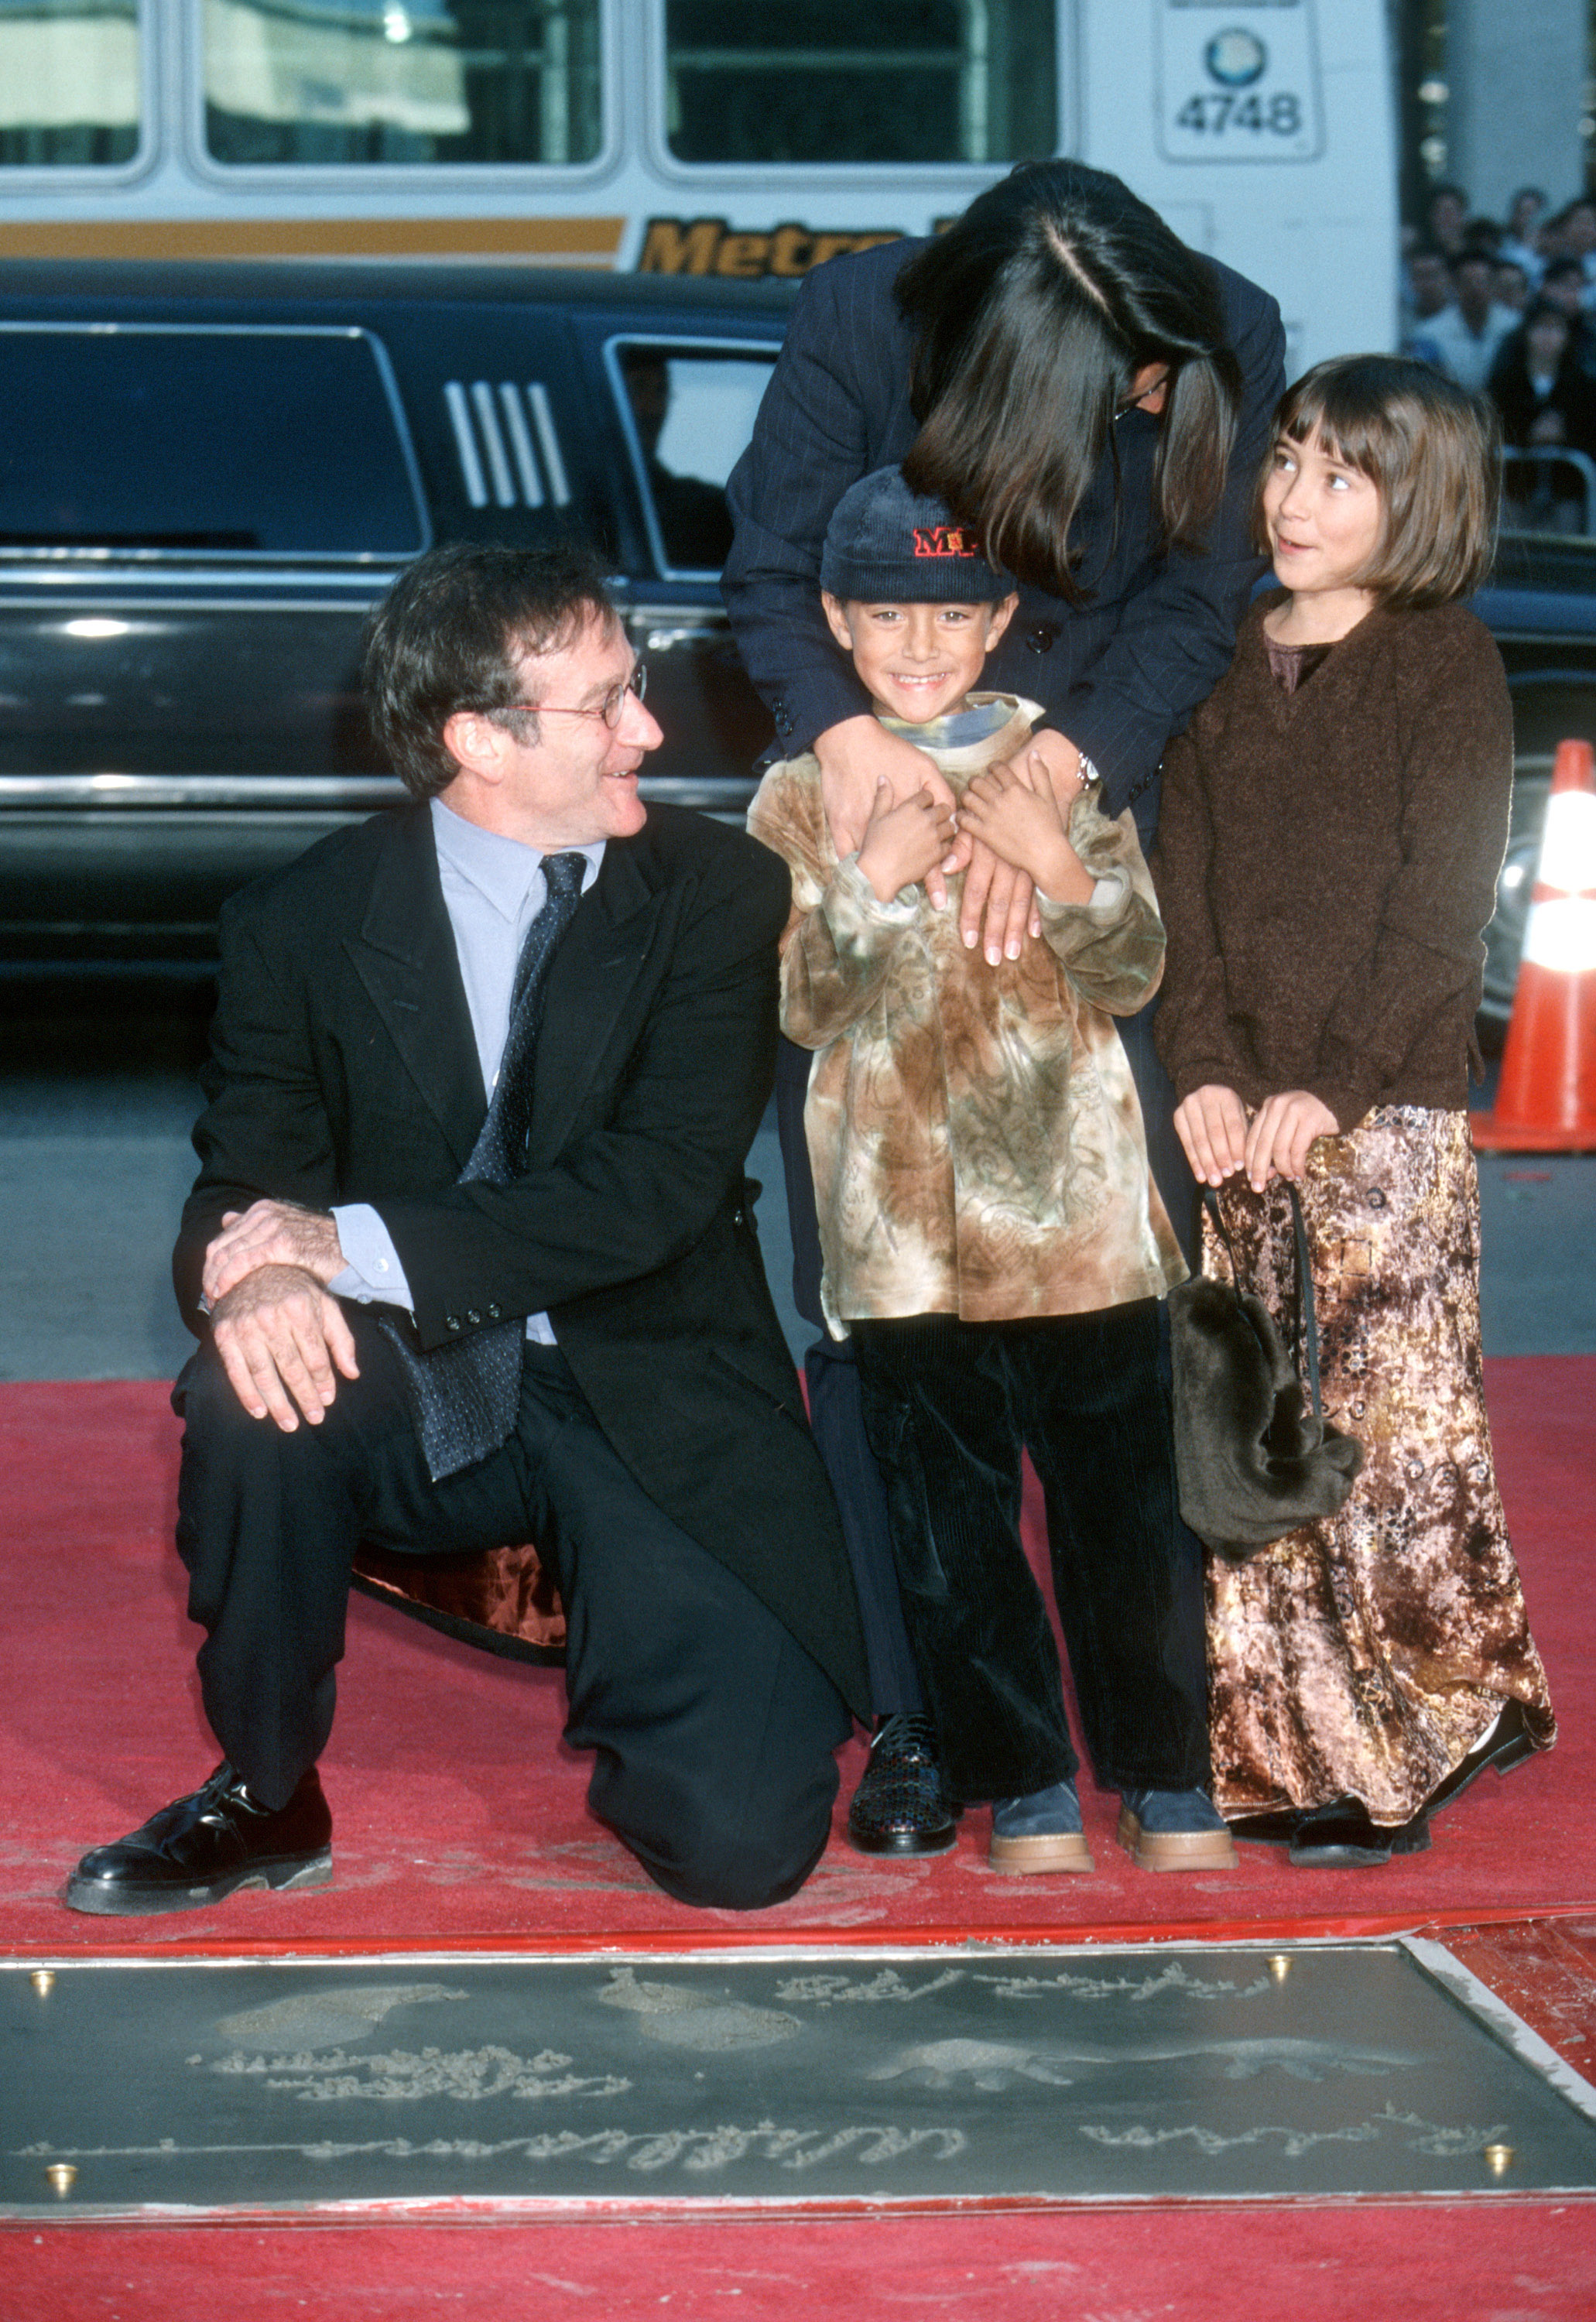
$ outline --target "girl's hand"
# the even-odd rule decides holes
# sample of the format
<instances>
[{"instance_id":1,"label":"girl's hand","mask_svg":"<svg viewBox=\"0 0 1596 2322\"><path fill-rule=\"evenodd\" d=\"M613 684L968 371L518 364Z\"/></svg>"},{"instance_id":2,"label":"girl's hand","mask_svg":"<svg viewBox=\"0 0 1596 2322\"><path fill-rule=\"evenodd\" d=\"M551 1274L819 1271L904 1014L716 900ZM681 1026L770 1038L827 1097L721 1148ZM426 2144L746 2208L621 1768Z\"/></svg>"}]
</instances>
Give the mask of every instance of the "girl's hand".
<instances>
[{"instance_id":1,"label":"girl's hand","mask_svg":"<svg viewBox=\"0 0 1596 2322\"><path fill-rule=\"evenodd\" d=\"M1309 1091L1295 1090L1269 1096L1253 1119L1247 1136L1244 1166L1254 1191L1262 1192L1272 1173L1292 1180L1300 1179L1309 1147L1318 1137L1339 1135L1339 1124L1327 1106Z\"/></svg>"},{"instance_id":2,"label":"girl's hand","mask_svg":"<svg viewBox=\"0 0 1596 2322\"><path fill-rule=\"evenodd\" d=\"M926 880L946 857L955 832L952 807L934 791L929 783L898 804L884 779L878 783L871 812L858 855L859 866L880 902L889 904L902 888Z\"/></svg>"},{"instance_id":3,"label":"girl's hand","mask_svg":"<svg viewBox=\"0 0 1596 2322\"><path fill-rule=\"evenodd\" d=\"M1243 1166L1246 1148L1247 1123L1245 1107L1236 1092L1220 1084L1204 1084L1182 1101L1174 1112L1173 1123L1198 1182L1216 1188Z\"/></svg>"},{"instance_id":4,"label":"girl's hand","mask_svg":"<svg viewBox=\"0 0 1596 2322\"><path fill-rule=\"evenodd\" d=\"M1090 900L1095 885L1068 839L1067 815L1057 801L1045 757L1032 750L1024 767L1000 761L974 777L966 790L958 810L959 827L1032 880L1037 889L1055 902L1081 903Z\"/></svg>"}]
</instances>

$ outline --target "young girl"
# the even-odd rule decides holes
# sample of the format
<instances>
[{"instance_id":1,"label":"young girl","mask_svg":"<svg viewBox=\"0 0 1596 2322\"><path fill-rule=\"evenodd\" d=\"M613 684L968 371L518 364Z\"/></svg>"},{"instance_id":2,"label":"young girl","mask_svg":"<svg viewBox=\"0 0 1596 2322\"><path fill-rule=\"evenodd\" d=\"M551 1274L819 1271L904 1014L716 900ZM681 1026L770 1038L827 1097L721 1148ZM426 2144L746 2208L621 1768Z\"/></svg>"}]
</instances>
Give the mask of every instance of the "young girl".
<instances>
[{"instance_id":1,"label":"young girl","mask_svg":"<svg viewBox=\"0 0 1596 2322\"><path fill-rule=\"evenodd\" d=\"M1482 1391L1478 1296L1478 1193L1464 1107L1484 947L1508 828L1512 738L1505 676L1490 635L1457 601L1481 584L1491 559L1500 472L1493 423L1484 405L1417 362L1368 355L1319 364L1283 398L1258 502L1259 539L1283 589L1253 606L1230 672L1167 754L1154 874L1169 945L1156 1040L1178 1090L1176 1125L1199 1182L1215 1188L1241 1266L1290 1333L1296 1318L1289 1180L1298 1184L1312 1253L1326 1414L1363 1442L1365 1464L1341 1515L1301 1528L1241 1567L1212 1562L1208 1583L1216 1799L1256 1835L1290 1834L1293 1862L1373 1864L1429 1844L1426 1817L1490 1763L1503 1770L1555 1735L1497 1491ZM1207 1270L1228 1271L1210 1224Z\"/></svg>"}]
</instances>

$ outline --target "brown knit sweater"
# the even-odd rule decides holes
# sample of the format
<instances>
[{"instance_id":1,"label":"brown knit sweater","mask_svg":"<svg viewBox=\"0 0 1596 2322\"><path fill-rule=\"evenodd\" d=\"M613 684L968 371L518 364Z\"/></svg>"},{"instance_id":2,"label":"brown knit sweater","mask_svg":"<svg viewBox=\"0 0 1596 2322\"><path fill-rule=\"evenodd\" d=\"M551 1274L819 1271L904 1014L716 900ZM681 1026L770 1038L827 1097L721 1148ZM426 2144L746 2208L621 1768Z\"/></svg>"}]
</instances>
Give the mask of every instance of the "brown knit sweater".
<instances>
[{"instance_id":1,"label":"brown knit sweater","mask_svg":"<svg viewBox=\"0 0 1596 2322\"><path fill-rule=\"evenodd\" d=\"M1375 1105L1464 1106L1488 924L1506 844L1512 769L1510 708L1501 660L1482 623L1455 605L1421 613L1374 609L1289 695L1271 673L1262 621L1278 592L1256 602L1242 625L1233 667L1166 754L1154 875L1168 939L1163 995L1154 1034L1181 1099L1203 1083L1230 1085L1250 1107L1288 1088L1312 1091L1348 1131Z\"/></svg>"}]
</instances>

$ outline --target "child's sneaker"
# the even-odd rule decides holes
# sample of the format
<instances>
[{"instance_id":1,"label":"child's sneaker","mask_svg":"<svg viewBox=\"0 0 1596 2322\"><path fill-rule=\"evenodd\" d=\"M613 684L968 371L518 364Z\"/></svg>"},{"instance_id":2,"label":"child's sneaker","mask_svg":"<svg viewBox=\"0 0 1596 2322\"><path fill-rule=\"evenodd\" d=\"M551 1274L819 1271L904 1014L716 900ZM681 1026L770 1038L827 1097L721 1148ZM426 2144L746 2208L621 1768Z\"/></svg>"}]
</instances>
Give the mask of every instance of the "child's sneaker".
<instances>
[{"instance_id":1,"label":"child's sneaker","mask_svg":"<svg viewBox=\"0 0 1596 2322\"><path fill-rule=\"evenodd\" d=\"M1034 1794L994 1802L989 1860L993 1869L1010 1874L1053 1872L1090 1872L1094 1866L1083 1833L1081 1814L1074 1779L1067 1779Z\"/></svg>"},{"instance_id":2,"label":"child's sneaker","mask_svg":"<svg viewBox=\"0 0 1596 2322\"><path fill-rule=\"evenodd\" d=\"M1140 1868L1156 1871L1201 1871L1239 1867L1227 1824L1204 1791L1192 1789L1183 1791L1133 1790L1123 1793L1117 1838Z\"/></svg>"}]
</instances>

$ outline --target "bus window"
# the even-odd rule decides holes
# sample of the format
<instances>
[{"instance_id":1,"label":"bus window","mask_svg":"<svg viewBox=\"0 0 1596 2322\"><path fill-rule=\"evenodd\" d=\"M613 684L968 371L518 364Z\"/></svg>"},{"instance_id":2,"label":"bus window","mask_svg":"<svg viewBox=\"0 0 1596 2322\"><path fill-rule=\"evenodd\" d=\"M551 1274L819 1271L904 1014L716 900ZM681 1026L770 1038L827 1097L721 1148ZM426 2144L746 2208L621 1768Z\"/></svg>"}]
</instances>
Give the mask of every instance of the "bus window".
<instances>
[{"instance_id":1,"label":"bus window","mask_svg":"<svg viewBox=\"0 0 1596 2322\"><path fill-rule=\"evenodd\" d=\"M681 343L634 339L613 345L610 353L626 398L625 407L638 454L657 563L663 573L718 573L732 544L732 527L725 494L726 479L752 434L758 407L775 360L776 348L689 346Z\"/></svg>"},{"instance_id":2,"label":"bus window","mask_svg":"<svg viewBox=\"0 0 1596 2322\"><path fill-rule=\"evenodd\" d=\"M600 148L598 0L205 0L205 66L208 151L222 163L326 166L407 163L584 163Z\"/></svg>"},{"instance_id":3,"label":"bus window","mask_svg":"<svg viewBox=\"0 0 1596 2322\"><path fill-rule=\"evenodd\" d=\"M140 25L136 0L70 0L48 7L0 0L0 168L100 167L125 164L134 158L139 142L141 107Z\"/></svg>"},{"instance_id":4,"label":"bus window","mask_svg":"<svg viewBox=\"0 0 1596 2322\"><path fill-rule=\"evenodd\" d=\"M1057 123L1054 0L909 0L891 11L860 6L859 0L791 0L780 10L749 9L743 0L666 0L667 130L671 152L679 160L698 163L992 163L1053 152Z\"/></svg>"}]
</instances>

